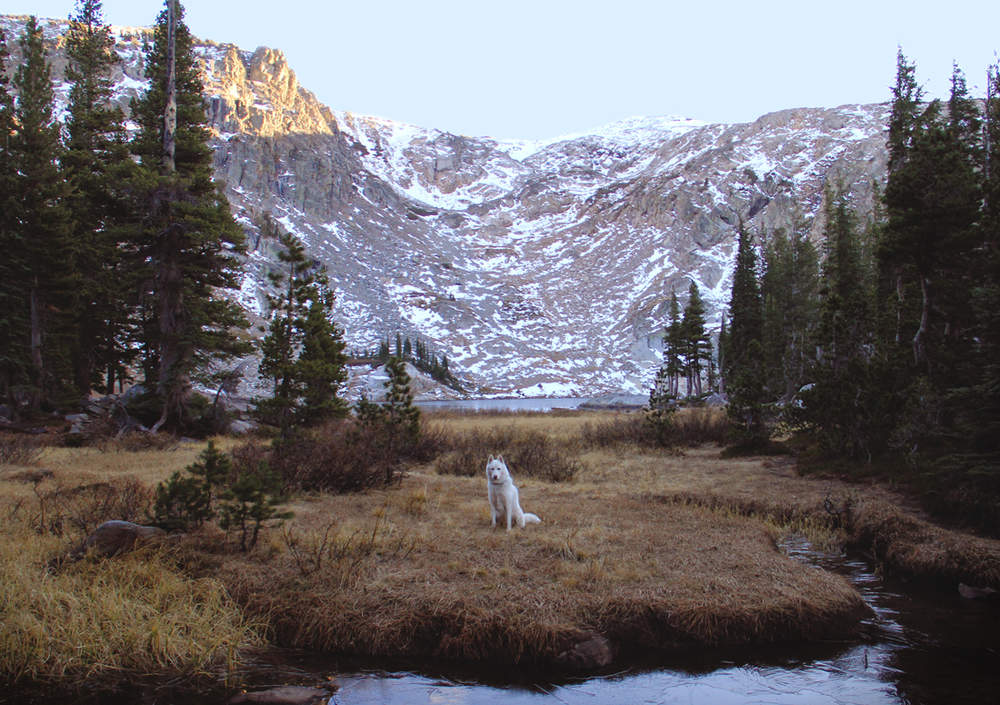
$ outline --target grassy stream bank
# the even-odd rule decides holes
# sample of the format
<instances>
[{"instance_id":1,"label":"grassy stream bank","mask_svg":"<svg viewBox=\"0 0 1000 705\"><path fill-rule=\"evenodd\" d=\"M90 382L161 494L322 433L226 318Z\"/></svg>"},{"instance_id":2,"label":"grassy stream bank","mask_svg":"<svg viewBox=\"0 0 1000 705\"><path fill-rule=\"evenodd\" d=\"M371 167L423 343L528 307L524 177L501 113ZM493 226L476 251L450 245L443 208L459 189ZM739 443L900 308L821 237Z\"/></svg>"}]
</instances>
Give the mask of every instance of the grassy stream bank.
<instances>
[{"instance_id":1,"label":"grassy stream bank","mask_svg":"<svg viewBox=\"0 0 1000 705\"><path fill-rule=\"evenodd\" d=\"M852 545L870 552L887 570L957 588L957 582L1000 589L1000 543L937 527L897 495L877 485L798 475L789 457L720 459L720 448L709 444L669 453L600 437L599 425L620 423L617 414L581 413L553 415L432 415L429 425L445 437L488 443L502 436L510 446L539 437L564 467L556 481L527 476L512 464L524 508L539 515L543 523L509 533L491 528L478 445L456 442L434 461L408 468L400 483L356 495L297 495L290 504L294 518L268 531L254 552L241 555L218 529L210 527L114 559L53 563L99 522L111 518L142 519L153 486L192 462L203 446L196 444L135 452L50 447L0 469L0 665L5 682L106 687L143 678L181 680L206 687L237 683L241 657L267 644L362 656L501 663L543 668L574 667L574 648L600 635L620 662L638 653L719 646L850 638L867 608L845 579L785 557L775 543L786 533L803 533L825 546Z\"/></svg>"}]
</instances>

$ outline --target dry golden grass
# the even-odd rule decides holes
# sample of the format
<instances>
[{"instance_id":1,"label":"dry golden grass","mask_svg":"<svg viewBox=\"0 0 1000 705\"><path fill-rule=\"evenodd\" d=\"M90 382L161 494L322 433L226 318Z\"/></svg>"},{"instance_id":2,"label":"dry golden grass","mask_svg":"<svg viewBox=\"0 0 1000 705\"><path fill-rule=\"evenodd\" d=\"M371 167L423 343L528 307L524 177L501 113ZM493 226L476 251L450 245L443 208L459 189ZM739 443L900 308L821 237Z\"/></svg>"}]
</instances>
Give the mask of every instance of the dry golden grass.
<instances>
[{"instance_id":1,"label":"dry golden grass","mask_svg":"<svg viewBox=\"0 0 1000 705\"><path fill-rule=\"evenodd\" d=\"M572 481L552 483L515 474L524 508L541 516L542 524L510 532L490 529L482 457L467 476L437 474L434 462L410 468L400 483L356 495L301 495L289 506L296 514L281 530L273 529L250 557L226 552L195 536L176 549L189 580L175 589L195 593L203 578L224 586L249 620L265 622L271 643L359 655L503 662L551 666L567 648L595 632L606 636L627 655L640 651L839 637L851 632L866 608L855 590L841 578L787 558L775 545L782 532L806 532L815 542L871 545L884 563L1000 588L1000 542L981 541L932 526L890 492L873 487L798 476L790 457L720 459L717 446L661 453L627 445L592 447L581 441L584 424L621 417L605 412L510 416L435 414L426 420L444 434L458 435L511 426L515 433L544 433L581 467ZM192 462L203 445L190 445L168 452L132 453L47 449L36 466L53 472L43 483L84 484L131 476L151 486ZM0 495L28 507L35 497L32 485L13 478L24 468L0 468ZM37 573L49 546L22 560L8 547L9 565ZM73 601L99 603L84 585L75 585ZM144 559L136 556L120 563L138 571ZM37 608L13 601L10 614ZM22 540L3 529L6 547ZM183 611L194 603L176 598Z\"/></svg>"},{"instance_id":2,"label":"dry golden grass","mask_svg":"<svg viewBox=\"0 0 1000 705\"><path fill-rule=\"evenodd\" d=\"M237 667L240 650L260 642L259 631L248 622L217 579L188 577L178 570L168 549L146 548L110 562L84 560L52 569L49 562L66 551L67 539L39 534L19 512L7 505L0 508L4 516L0 544L0 673L7 682L52 683L63 687L87 681L94 688L108 687L143 677L180 677L203 683L223 678Z\"/></svg>"},{"instance_id":3,"label":"dry golden grass","mask_svg":"<svg viewBox=\"0 0 1000 705\"><path fill-rule=\"evenodd\" d=\"M494 659L549 665L580 636L597 631L630 650L804 639L849 632L865 608L855 591L840 578L789 560L776 549L773 533L761 523L732 513L698 507L652 502L626 488L521 482L522 503L542 517L543 524L512 532L491 529L483 480L412 472L399 487L355 497L321 497L297 504L293 530L308 534L336 517L339 540L356 535L371 539L363 560L348 554L349 574L335 561L307 575L291 569L283 555L248 571L236 561L226 561L217 569L236 597L254 613L269 614L274 636L281 644L378 656L416 656L475 661Z\"/></svg>"}]
</instances>

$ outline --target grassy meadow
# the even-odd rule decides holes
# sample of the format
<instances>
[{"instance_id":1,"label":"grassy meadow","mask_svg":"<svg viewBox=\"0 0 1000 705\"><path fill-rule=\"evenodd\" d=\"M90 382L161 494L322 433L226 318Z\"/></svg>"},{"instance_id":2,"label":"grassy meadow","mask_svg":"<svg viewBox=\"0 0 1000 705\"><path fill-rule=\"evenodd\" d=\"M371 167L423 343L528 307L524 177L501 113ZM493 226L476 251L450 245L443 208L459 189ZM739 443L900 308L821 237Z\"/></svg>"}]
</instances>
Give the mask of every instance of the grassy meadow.
<instances>
[{"instance_id":1,"label":"grassy meadow","mask_svg":"<svg viewBox=\"0 0 1000 705\"><path fill-rule=\"evenodd\" d=\"M607 638L619 662L654 650L664 656L698 647L796 642L851 637L868 608L843 578L785 557L777 545L783 534L802 533L827 548L850 544L868 551L886 569L955 586L958 582L1000 588L1000 543L937 527L890 489L828 477L800 476L791 456L722 459L720 446L708 441L722 424L721 412L697 410L680 414L690 445L670 451L641 446L632 439L637 415L606 412L531 414L425 414L425 434L437 441L434 457L405 467L397 483L352 494L300 493L289 498L294 517L269 529L248 555L235 550L233 538L212 525L111 559L60 560L105 519L147 520L154 486L193 462L205 444L186 443L146 450L45 447L10 449L27 441L9 439L0 474L0 665L5 681L38 683L113 682L141 677L225 682L236 678L242 656L269 644L365 657L516 664L544 669L563 668L573 647L597 635ZM542 524L508 532L491 528L483 470L488 453L504 453L520 490L522 507L541 516ZM247 442L215 439L224 450Z\"/></svg>"}]
</instances>

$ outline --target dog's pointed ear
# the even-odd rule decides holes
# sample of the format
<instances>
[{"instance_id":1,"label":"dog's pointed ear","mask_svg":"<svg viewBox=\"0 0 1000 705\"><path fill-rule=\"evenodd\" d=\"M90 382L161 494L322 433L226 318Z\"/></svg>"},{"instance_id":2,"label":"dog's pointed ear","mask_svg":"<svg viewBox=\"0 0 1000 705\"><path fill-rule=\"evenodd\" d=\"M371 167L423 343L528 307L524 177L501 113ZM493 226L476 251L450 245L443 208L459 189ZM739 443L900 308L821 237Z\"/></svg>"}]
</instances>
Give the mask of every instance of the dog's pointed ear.
<instances>
[{"instance_id":1,"label":"dog's pointed ear","mask_svg":"<svg viewBox=\"0 0 1000 705\"><path fill-rule=\"evenodd\" d=\"M494 457L491 453L489 456L488 463L493 461L494 459Z\"/></svg>"},{"instance_id":2,"label":"dog's pointed ear","mask_svg":"<svg viewBox=\"0 0 1000 705\"><path fill-rule=\"evenodd\" d=\"M500 455L497 457L497 461L498 460L506 465L505 461L503 459L502 455Z\"/></svg>"}]
</instances>

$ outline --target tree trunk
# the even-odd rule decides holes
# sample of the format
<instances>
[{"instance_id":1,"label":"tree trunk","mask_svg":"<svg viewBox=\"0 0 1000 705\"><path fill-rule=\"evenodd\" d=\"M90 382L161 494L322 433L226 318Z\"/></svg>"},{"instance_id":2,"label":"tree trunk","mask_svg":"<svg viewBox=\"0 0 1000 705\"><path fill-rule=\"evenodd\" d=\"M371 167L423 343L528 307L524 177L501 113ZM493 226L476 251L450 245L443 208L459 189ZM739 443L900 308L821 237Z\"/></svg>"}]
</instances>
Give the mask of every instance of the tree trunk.
<instances>
[{"instance_id":1,"label":"tree trunk","mask_svg":"<svg viewBox=\"0 0 1000 705\"><path fill-rule=\"evenodd\" d=\"M36 275L29 295L30 311L30 355L33 367L33 375L36 387L36 391L32 396L31 411L38 411L44 385L45 375L44 360L42 348L43 336L42 304L39 293L39 286Z\"/></svg>"},{"instance_id":2,"label":"tree trunk","mask_svg":"<svg viewBox=\"0 0 1000 705\"><path fill-rule=\"evenodd\" d=\"M930 304L930 295L927 277L921 276L920 280L922 300L921 311L920 325L913 338L912 344L915 364L919 366L923 363L927 363L925 339L928 327Z\"/></svg>"},{"instance_id":3,"label":"tree trunk","mask_svg":"<svg viewBox=\"0 0 1000 705\"><path fill-rule=\"evenodd\" d=\"M154 433L169 421L171 426L180 426L184 405L191 387L188 369L190 353L182 337L186 326L183 296L183 284L181 267L175 256L180 249L176 228L171 228L171 232L165 235L165 242L159 266L157 288L160 299L159 329L160 333L160 355L157 388L158 396L163 400L163 410L160 418L151 429Z\"/></svg>"},{"instance_id":4,"label":"tree trunk","mask_svg":"<svg viewBox=\"0 0 1000 705\"><path fill-rule=\"evenodd\" d=\"M175 139L177 120L175 54L175 33L176 19L175 0L170 0L167 7L168 17L167 29L168 33L167 46L167 70L166 103L164 114L163 160L164 170L169 174L175 172Z\"/></svg>"}]
</instances>

